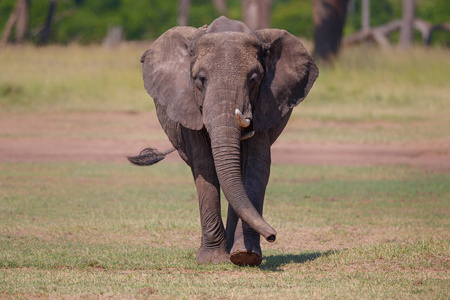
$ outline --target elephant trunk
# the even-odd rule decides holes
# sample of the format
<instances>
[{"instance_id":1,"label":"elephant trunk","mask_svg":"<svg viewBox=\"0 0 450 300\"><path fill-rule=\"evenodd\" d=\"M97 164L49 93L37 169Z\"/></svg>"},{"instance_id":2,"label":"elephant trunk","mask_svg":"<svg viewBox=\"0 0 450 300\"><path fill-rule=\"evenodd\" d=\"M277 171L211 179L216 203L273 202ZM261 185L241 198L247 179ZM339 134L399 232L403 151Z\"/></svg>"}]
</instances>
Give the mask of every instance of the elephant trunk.
<instances>
[{"instance_id":1,"label":"elephant trunk","mask_svg":"<svg viewBox=\"0 0 450 300\"><path fill-rule=\"evenodd\" d=\"M229 203L238 216L252 228L260 234L269 242L274 242L276 237L276 231L265 221L252 204L245 191L242 179L241 168L240 140L241 136L241 127L238 123L235 113L235 103L230 101L223 101L211 107L205 107L205 116L209 115L205 123L211 139L212 152L216 170L221 187Z\"/></svg>"}]
</instances>

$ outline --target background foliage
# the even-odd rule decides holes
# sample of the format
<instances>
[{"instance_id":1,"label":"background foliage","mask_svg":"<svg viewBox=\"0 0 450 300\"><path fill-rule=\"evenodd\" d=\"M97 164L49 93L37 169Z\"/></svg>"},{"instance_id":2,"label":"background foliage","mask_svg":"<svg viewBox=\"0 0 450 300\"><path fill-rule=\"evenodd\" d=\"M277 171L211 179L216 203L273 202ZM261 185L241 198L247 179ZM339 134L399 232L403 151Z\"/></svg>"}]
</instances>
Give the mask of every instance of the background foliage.
<instances>
[{"instance_id":1,"label":"background foliage","mask_svg":"<svg viewBox=\"0 0 450 300\"><path fill-rule=\"evenodd\" d=\"M101 42L109 27L115 25L121 25L124 29L125 40L154 39L170 28L177 25L177 1L157 0L120 0L80 1L60 0L57 6L51 41L57 43L79 42L83 44ZM275 0L272 9L271 27L283 28L298 36L302 36L309 39L313 38L312 0ZM417 0L417 17L424 19L434 24L450 21L450 6L447 0L437 0L431 1ZM371 2L371 22L373 26L379 25L401 17L402 0L377 0ZM192 0L192 6L190 12L190 25L197 27L207 24L220 15L215 9L211 0ZM49 0L31 0L30 19L30 37L35 38L43 26L48 10ZM359 30L361 21L360 14L361 0L355 0L350 2L351 7L345 30L347 34ZM0 5L0 30L2 30L15 4L15 0L1 0ZM236 19L241 19L241 0L228 0L229 17ZM450 33L437 32L433 44L450 45ZM417 35L417 41L421 40Z\"/></svg>"}]
</instances>

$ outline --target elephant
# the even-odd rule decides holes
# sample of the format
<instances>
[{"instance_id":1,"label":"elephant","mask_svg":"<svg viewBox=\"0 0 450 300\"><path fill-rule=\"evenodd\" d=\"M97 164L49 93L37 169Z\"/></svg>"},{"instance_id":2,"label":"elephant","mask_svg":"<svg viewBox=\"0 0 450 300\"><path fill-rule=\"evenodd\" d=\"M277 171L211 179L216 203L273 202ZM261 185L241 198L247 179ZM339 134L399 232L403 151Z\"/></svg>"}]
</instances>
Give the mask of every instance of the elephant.
<instances>
[{"instance_id":1,"label":"elephant","mask_svg":"<svg viewBox=\"0 0 450 300\"><path fill-rule=\"evenodd\" d=\"M262 217L264 197L269 177L271 161L270 148L287 124L293 108L306 97L318 75L318 68L301 42L287 31L276 29L267 29L251 31L244 23L221 16L208 25L198 28L181 26L170 29L160 36L144 53L141 58L144 85L155 104L157 117L173 148L165 152L150 148L145 149L137 156L127 157L131 162L138 165L150 165L161 160L169 153L176 150L192 171L198 196L202 234L201 243L196 255L197 264L229 262L239 265L258 266L262 261L260 234L269 242L275 242L276 232ZM220 188L228 201L228 214L225 228L221 215Z\"/></svg>"}]
</instances>

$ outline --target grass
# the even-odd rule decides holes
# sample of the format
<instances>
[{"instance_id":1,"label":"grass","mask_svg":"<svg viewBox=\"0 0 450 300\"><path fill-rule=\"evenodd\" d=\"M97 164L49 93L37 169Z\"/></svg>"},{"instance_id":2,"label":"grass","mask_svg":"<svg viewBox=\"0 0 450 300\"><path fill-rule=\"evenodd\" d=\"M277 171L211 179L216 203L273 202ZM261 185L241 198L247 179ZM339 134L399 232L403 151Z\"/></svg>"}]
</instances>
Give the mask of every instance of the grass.
<instances>
[{"instance_id":1,"label":"grass","mask_svg":"<svg viewBox=\"0 0 450 300\"><path fill-rule=\"evenodd\" d=\"M321 67L319 77L311 93L299 109L294 110L293 119L298 125L293 126L294 130L281 138L297 141L329 141L348 142L353 141L369 143L410 142L426 142L447 139L449 135L450 120L447 115L450 110L450 102L448 98L450 88L447 71L450 66L450 56L447 49L428 49L418 48L406 53L401 51L382 51L378 49L350 48L343 51L337 63L331 68ZM295 135L295 128L302 130L301 134Z\"/></svg>"},{"instance_id":2,"label":"grass","mask_svg":"<svg viewBox=\"0 0 450 300\"><path fill-rule=\"evenodd\" d=\"M228 264L199 266L195 262L195 254L200 242L200 228L195 188L188 168L181 164L164 162L150 168L139 168L120 163L0 163L0 298L189 298L386 299L447 299L450 294L450 175L403 166L390 167L372 166L362 167L273 165L266 197L265 217L278 231L277 243L263 243L264 260L259 268L239 267ZM145 123L136 123L132 113L152 111L154 107L142 85L139 58L147 44L129 44L110 50L99 47L57 46L38 48L28 46L5 48L0 53L0 123L10 127L1 129L0 138L35 139L38 143L41 138L147 140ZM449 138L450 87L448 83L449 55L446 49L414 49L409 52L383 51L367 48L347 48L333 68L320 67L320 76L308 99L296 109L281 139L286 141L307 142L445 144ZM82 114L95 114L96 123L83 123ZM114 113L132 112L116 119ZM155 134L151 139L163 140L165 136ZM40 128L53 128L44 133ZM222 215L226 217L226 202Z\"/></svg>"},{"instance_id":3,"label":"grass","mask_svg":"<svg viewBox=\"0 0 450 300\"><path fill-rule=\"evenodd\" d=\"M263 243L265 258L260 268L242 268L231 265L198 266L195 262L195 253L200 241L198 210L195 192L188 168L182 164L168 163L148 168L138 168L124 164L24 163L25 164L0 164L0 294L9 297L36 297L44 295L54 297L112 296L117 297L146 297L151 295L186 297L249 297L264 298L283 296L293 298L444 298L449 294L450 242L448 210L450 195L448 174L436 174L406 167L332 167L275 165L266 198L266 219L280 232L276 244Z\"/></svg>"},{"instance_id":4,"label":"grass","mask_svg":"<svg viewBox=\"0 0 450 300\"><path fill-rule=\"evenodd\" d=\"M393 50L385 51L361 48L346 48L333 68L320 66L320 76L306 101L294 110L290 125L281 139L293 141L331 141L344 142L387 143L395 141L416 143L447 139L450 122L448 115L450 109L448 75L450 64L448 49L414 49L407 53ZM153 104L143 87L139 58L150 43L135 43L108 50L98 46L82 47L73 45L68 47L55 46L39 48L29 46L5 48L0 54L0 64L2 68L0 75L0 110L9 114L26 113L49 113L125 111L138 112L154 110Z\"/></svg>"},{"instance_id":5,"label":"grass","mask_svg":"<svg viewBox=\"0 0 450 300\"><path fill-rule=\"evenodd\" d=\"M153 109L153 105L146 94L142 93L143 87L139 58L149 44L128 44L114 50L108 50L98 46L84 47L74 45L69 47L53 46L42 48L37 48L29 46L2 49L0 56L0 63L2 70L0 77L0 109L15 112L38 112L105 111L142 110Z\"/></svg>"}]
</instances>

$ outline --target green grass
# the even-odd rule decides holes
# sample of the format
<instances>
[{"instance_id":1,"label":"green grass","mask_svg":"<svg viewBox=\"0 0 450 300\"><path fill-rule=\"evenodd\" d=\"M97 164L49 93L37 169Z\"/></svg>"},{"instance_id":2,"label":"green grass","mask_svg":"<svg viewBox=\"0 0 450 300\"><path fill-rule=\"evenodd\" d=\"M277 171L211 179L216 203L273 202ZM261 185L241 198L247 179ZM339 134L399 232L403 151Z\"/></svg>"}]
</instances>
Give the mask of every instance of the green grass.
<instances>
[{"instance_id":1,"label":"green grass","mask_svg":"<svg viewBox=\"0 0 450 300\"><path fill-rule=\"evenodd\" d=\"M449 219L450 175L432 173L406 167L328 167L275 165L267 193L265 211L266 218L279 232L276 244L263 243L265 257L260 268L243 268L230 265L198 266L195 262L195 253L200 241L200 229L196 196L190 173L186 165L166 163L149 168L139 168L123 164L37 163L0 164L0 295L25 298L45 295L55 297L111 296L118 297L176 296L181 297L253 297L261 298L283 296L293 298L445 298L449 292L450 223ZM225 218L226 207L224 203L223 212Z\"/></svg>"},{"instance_id":2,"label":"green grass","mask_svg":"<svg viewBox=\"0 0 450 300\"><path fill-rule=\"evenodd\" d=\"M336 64L332 67L320 66L320 74L308 98L294 111L292 119L297 124L291 132L281 137L286 140L301 141L324 141L382 143L397 141L402 142L425 142L448 139L449 135L450 121L447 114L450 110L450 86L447 71L450 67L450 55L447 49L426 49L418 48L408 52L392 50L390 51L360 47L343 50ZM301 132L297 133L299 127Z\"/></svg>"},{"instance_id":3,"label":"green grass","mask_svg":"<svg viewBox=\"0 0 450 300\"><path fill-rule=\"evenodd\" d=\"M29 46L2 49L0 56L0 63L2 70L0 77L0 109L15 112L42 112L97 111L144 110L153 109L153 104L144 90L139 60L141 55L149 44L144 42L139 44L127 44L113 50L105 49L99 46L84 47L73 45L69 47L59 46L51 46L43 48L37 48Z\"/></svg>"}]
</instances>

